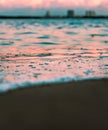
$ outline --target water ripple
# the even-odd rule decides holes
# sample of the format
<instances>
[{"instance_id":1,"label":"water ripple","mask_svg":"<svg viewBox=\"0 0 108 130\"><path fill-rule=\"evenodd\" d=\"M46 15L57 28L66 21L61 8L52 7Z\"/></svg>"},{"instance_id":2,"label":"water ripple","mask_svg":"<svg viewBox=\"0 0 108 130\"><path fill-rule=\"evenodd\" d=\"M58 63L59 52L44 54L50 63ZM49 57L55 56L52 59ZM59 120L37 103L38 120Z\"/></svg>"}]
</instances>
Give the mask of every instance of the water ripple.
<instances>
[{"instance_id":1,"label":"water ripple","mask_svg":"<svg viewBox=\"0 0 108 130\"><path fill-rule=\"evenodd\" d=\"M19 83L21 86L28 85L34 83L47 83L53 81L53 82L62 81L62 82L72 80L80 80L103 77L108 77L108 20L98 19L99 20L93 19L71 19L47 20L49 19L43 20L36 19L32 20L20 20L0 20L0 91L4 91L17 87ZM17 86L14 85L17 84Z\"/></svg>"}]
</instances>

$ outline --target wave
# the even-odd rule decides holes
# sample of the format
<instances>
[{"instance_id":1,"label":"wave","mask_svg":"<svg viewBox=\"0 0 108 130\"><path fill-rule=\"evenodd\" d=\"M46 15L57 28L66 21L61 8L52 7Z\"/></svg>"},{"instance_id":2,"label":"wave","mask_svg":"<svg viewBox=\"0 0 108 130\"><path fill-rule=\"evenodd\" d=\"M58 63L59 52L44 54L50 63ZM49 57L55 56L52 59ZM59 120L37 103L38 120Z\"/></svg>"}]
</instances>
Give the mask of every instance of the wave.
<instances>
[{"instance_id":1,"label":"wave","mask_svg":"<svg viewBox=\"0 0 108 130\"><path fill-rule=\"evenodd\" d=\"M33 82L28 82L30 81L24 82L22 82L18 83L20 82L16 83L4 83L0 84L0 93L2 93L17 89L24 88L32 87L36 86L34 87L39 87L52 84L65 83L72 82L76 82L90 80L94 80L107 79L107 77L93 77L85 78L81 78L77 76L75 77L63 77L57 78L50 80L43 81Z\"/></svg>"}]
</instances>

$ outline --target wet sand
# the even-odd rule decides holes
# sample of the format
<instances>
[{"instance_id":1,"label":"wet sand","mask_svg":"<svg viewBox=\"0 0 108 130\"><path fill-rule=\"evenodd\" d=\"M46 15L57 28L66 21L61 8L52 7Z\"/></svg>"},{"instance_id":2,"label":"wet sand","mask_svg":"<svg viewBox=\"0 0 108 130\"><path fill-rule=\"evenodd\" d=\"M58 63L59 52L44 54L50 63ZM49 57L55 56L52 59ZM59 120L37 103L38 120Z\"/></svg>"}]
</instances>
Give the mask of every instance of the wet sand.
<instances>
[{"instance_id":1,"label":"wet sand","mask_svg":"<svg viewBox=\"0 0 108 130\"><path fill-rule=\"evenodd\" d=\"M108 129L108 82L107 78L102 80L86 81L74 82L59 84L47 85L21 89L12 91L2 94L0 94L0 129L3 130L9 130L7 129L14 130L70 130L82 130L80 129L87 130L104 130Z\"/></svg>"}]
</instances>

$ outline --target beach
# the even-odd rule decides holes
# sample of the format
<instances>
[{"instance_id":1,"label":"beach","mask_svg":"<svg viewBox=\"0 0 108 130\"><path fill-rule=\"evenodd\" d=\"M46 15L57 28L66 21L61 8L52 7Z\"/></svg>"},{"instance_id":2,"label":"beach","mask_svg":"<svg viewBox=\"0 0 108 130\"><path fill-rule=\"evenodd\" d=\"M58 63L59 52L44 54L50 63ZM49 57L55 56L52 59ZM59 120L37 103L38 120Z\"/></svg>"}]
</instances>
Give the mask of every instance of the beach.
<instances>
[{"instance_id":1,"label":"beach","mask_svg":"<svg viewBox=\"0 0 108 130\"><path fill-rule=\"evenodd\" d=\"M83 129L86 130L96 130L98 129L103 130L108 129L108 80L106 79L101 79L99 80L90 80L75 82L76 81L66 83L52 84L40 86L35 86L19 89L9 91L5 93L1 93L0 96L0 129L3 130L11 129L12 130L61 130L70 130L68 129L79 130Z\"/></svg>"},{"instance_id":2,"label":"beach","mask_svg":"<svg viewBox=\"0 0 108 130\"><path fill-rule=\"evenodd\" d=\"M0 89L0 130L107 130L108 128L108 59L108 23L107 19L79 19L75 18L75 19L15 19L0 19Z\"/></svg>"}]
</instances>

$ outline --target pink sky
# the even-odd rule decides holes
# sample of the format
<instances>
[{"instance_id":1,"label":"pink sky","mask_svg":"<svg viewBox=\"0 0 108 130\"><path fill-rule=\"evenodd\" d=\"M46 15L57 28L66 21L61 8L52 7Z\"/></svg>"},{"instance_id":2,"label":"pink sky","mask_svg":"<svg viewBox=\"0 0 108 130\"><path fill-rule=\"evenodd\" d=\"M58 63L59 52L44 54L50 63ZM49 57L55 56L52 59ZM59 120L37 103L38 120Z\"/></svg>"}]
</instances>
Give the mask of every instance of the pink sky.
<instances>
[{"instance_id":1,"label":"pink sky","mask_svg":"<svg viewBox=\"0 0 108 130\"><path fill-rule=\"evenodd\" d=\"M78 14L84 13L84 11L92 8L93 9L98 13L96 14L101 14L105 15L104 14L108 15L108 0L0 0L0 15L6 15L4 14L9 15L37 15L35 14L43 15L46 9L50 9L51 11L51 13L56 14L60 13L61 14L65 13L67 9L77 9L75 10L76 12L77 10Z\"/></svg>"},{"instance_id":2,"label":"pink sky","mask_svg":"<svg viewBox=\"0 0 108 130\"><path fill-rule=\"evenodd\" d=\"M72 6L77 7L85 7L83 6L88 7L86 6L90 7L94 7L101 6L108 8L108 0L0 0L0 6L3 7L29 7L38 8L42 7L40 8L45 7L46 9L46 7L50 8L48 7L55 7L53 6L57 7L55 6L60 7L70 7L70 6L74 7Z\"/></svg>"}]
</instances>

